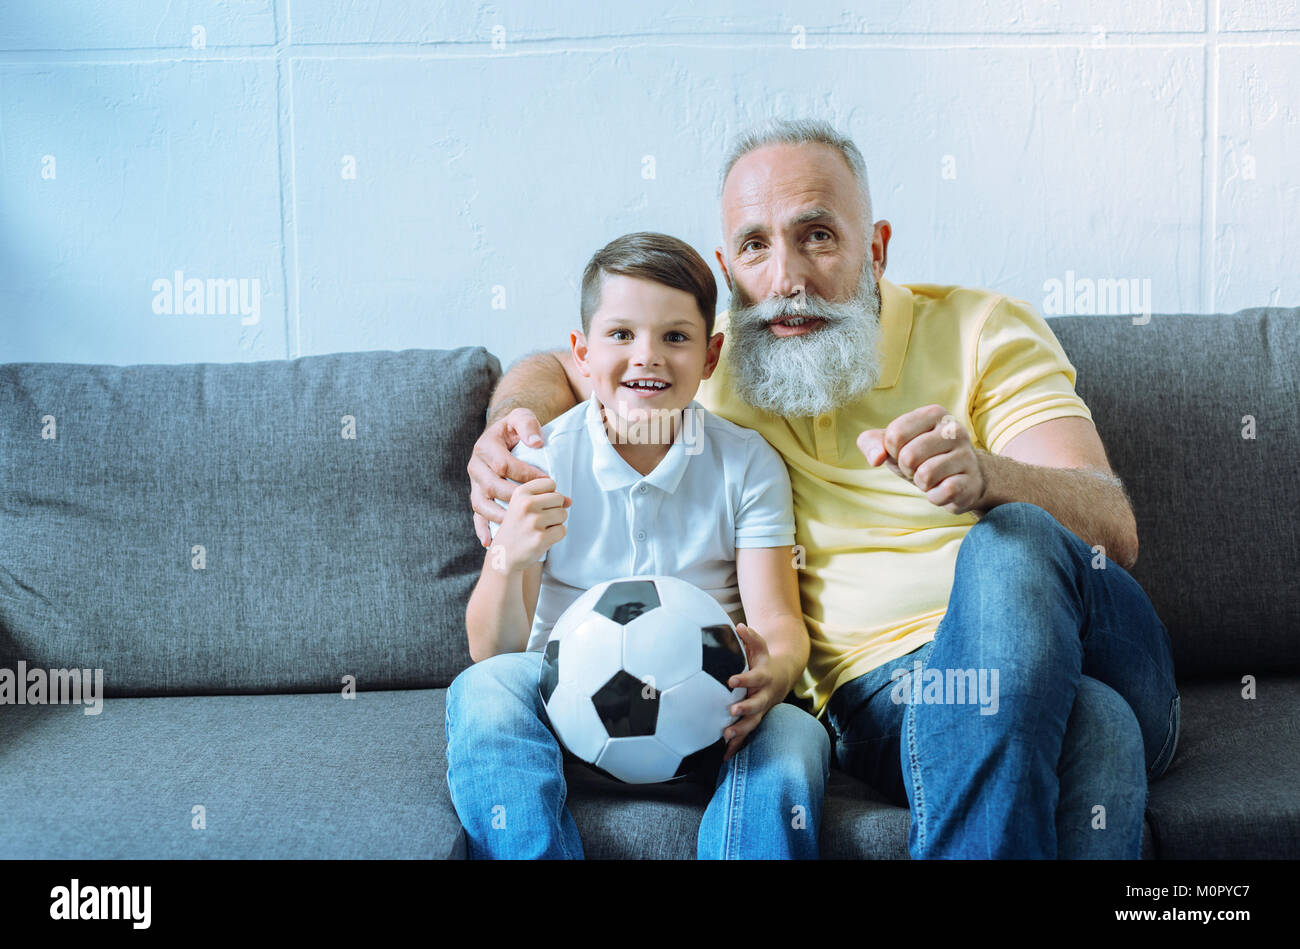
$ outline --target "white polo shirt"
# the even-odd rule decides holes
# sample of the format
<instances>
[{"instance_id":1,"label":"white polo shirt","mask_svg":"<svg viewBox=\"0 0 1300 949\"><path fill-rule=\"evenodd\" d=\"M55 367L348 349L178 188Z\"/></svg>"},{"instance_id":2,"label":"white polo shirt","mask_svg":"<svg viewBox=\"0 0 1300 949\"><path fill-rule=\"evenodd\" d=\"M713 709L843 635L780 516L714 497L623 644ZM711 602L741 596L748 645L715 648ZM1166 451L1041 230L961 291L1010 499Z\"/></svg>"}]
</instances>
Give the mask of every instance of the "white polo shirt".
<instances>
[{"instance_id":1,"label":"white polo shirt","mask_svg":"<svg viewBox=\"0 0 1300 949\"><path fill-rule=\"evenodd\" d=\"M573 499L565 523L567 534L544 554L540 590L527 650L542 650L555 621L578 596L598 583L621 576L664 575L682 578L714 596L735 623L744 620L736 575L736 548L793 547L795 526L790 482L784 461L760 434L715 415L693 400L684 412L677 438L653 471L643 477L613 448L601 419L601 405L594 395L542 427L543 448L533 448L521 442L512 454L549 473L561 493ZM489 522L493 537L500 525Z\"/></svg>"}]
</instances>

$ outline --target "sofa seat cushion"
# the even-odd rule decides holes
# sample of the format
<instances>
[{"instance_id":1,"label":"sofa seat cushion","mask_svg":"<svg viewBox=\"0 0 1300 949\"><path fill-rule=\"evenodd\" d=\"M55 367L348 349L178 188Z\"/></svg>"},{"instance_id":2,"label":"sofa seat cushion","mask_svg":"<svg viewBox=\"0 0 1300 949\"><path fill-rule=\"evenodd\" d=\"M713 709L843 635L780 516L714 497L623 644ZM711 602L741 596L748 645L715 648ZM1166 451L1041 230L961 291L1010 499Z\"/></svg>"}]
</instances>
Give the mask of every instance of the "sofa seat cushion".
<instances>
[{"instance_id":1,"label":"sofa seat cushion","mask_svg":"<svg viewBox=\"0 0 1300 949\"><path fill-rule=\"evenodd\" d=\"M361 691L354 700L322 693L107 699L99 715L84 715L82 706L0 706L0 799L6 803L0 834L0 858L98 859L215 858L425 858L446 856L461 833L446 787L444 690ZM191 829L192 807L206 808L206 830Z\"/></svg>"},{"instance_id":2,"label":"sofa seat cushion","mask_svg":"<svg viewBox=\"0 0 1300 949\"><path fill-rule=\"evenodd\" d=\"M1300 859L1300 676L1257 676L1254 699L1243 698L1241 676L1231 679L1180 683L1181 725L1176 755L1164 776L1149 787L1148 820L1154 832L1157 855L1162 859Z\"/></svg>"},{"instance_id":3,"label":"sofa seat cushion","mask_svg":"<svg viewBox=\"0 0 1300 949\"><path fill-rule=\"evenodd\" d=\"M565 764L569 791L567 802L583 841L585 855L592 859L690 859L696 856L697 831L712 790L699 783L683 782L669 785L629 786L601 776L577 763ZM820 841L822 859L908 859L907 838L911 818L907 808L895 806L867 784L832 766L826 792ZM1151 858L1154 853L1150 826L1145 826L1142 857Z\"/></svg>"}]
</instances>

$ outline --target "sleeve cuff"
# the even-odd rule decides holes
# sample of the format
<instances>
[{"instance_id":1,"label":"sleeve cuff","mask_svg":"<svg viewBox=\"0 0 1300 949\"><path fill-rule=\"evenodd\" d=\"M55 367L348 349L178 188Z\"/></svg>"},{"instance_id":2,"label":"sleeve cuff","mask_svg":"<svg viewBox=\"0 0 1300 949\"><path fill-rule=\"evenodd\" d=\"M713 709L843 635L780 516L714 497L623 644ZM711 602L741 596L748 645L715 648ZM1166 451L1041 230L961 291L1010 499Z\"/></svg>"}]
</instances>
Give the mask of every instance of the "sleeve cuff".
<instances>
[{"instance_id":1,"label":"sleeve cuff","mask_svg":"<svg viewBox=\"0 0 1300 949\"><path fill-rule=\"evenodd\" d=\"M1076 417L1094 421L1088 409L1075 404L1044 409L1034 412L1003 427L999 431L989 442L989 451L993 454L1001 454L1006 444L1023 432L1041 423L1058 419Z\"/></svg>"},{"instance_id":2,"label":"sleeve cuff","mask_svg":"<svg viewBox=\"0 0 1300 949\"><path fill-rule=\"evenodd\" d=\"M795 543L795 535L793 531L749 535L736 537L734 546L738 549L747 548L792 547Z\"/></svg>"}]
</instances>

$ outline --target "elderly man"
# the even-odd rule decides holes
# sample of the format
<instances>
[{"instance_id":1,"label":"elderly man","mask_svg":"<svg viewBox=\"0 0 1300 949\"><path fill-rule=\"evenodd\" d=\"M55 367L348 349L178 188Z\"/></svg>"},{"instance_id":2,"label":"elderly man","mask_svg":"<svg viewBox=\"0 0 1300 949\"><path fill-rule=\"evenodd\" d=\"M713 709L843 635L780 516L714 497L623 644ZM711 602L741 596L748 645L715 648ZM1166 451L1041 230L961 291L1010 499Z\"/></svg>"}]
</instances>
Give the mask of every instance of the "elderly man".
<instances>
[{"instance_id":1,"label":"elderly man","mask_svg":"<svg viewBox=\"0 0 1300 949\"><path fill-rule=\"evenodd\" d=\"M797 525L795 556L812 655L793 692L831 726L837 764L912 813L908 844L912 857L1139 858L1148 781L1165 772L1177 743L1179 711L1168 632L1127 568L1139 554L1135 518L1086 408L1073 389L1075 372L1045 321L1023 302L990 292L951 286L895 285L883 279L892 225L873 219L865 165L853 141L814 121L773 121L742 136L725 161L720 192L724 245L715 252L731 292L731 309L714 326L728 338L716 373L699 389L700 404L737 424L758 430L783 456L791 478ZM522 439L537 445L541 425L591 394L565 351L527 357L502 379L468 468L480 541L490 543L487 520L499 522L514 485L540 475L509 452Z\"/></svg>"}]
</instances>

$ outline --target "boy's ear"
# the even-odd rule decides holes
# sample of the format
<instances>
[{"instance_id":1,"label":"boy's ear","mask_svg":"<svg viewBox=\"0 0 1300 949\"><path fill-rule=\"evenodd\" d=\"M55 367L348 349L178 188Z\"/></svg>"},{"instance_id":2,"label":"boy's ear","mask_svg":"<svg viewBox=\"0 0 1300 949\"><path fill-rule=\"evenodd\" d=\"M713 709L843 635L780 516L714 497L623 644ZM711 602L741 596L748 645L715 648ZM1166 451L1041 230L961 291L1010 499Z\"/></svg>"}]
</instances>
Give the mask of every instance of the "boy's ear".
<instances>
[{"instance_id":1,"label":"boy's ear","mask_svg":"<svg viewBox=\"0 0 1300 949\"><path fill-rule=\"evenodd\" d=\"M580 331L570 331L570 345L574 363L584 377L590 377L590 372L585 364L588 351L588 346L584 334Z\"/></svg>"}]
</instances>

